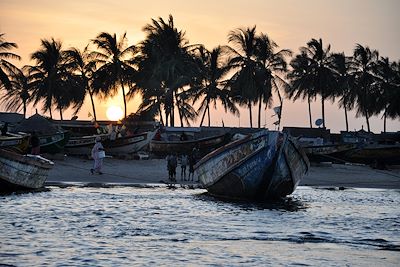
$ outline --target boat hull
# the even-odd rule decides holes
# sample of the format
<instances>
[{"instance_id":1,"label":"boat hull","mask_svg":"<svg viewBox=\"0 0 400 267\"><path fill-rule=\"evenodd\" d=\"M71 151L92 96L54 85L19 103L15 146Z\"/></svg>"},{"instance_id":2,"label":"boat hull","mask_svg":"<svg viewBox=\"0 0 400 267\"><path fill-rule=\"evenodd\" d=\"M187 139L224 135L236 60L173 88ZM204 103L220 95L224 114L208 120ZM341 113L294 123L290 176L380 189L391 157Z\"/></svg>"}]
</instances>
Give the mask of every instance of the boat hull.
<instances>
[{"instance_id":1,"label":"boat hull","mask_svg":"<svg viewBox=\"0 0 400 267\"><path fill-rule=\"evenodd\" d=\"M344 158L349 161L359 163L370 164L375 163L394 164L392 165L400 164L400 145L365 145L365 146L351 150L345 153Z\"/></svg>"},{"instance_id":2,"label":"boat hull","mask_svg":"<svg viewBox=\"0 0 400 267\"><path fill-rule=\"evenodd\" d=\"M198 149L200 154L204 155L217 148L227 143L227 140L229 140L229 134L220 134L222 135L213 136L199 139L195 140L181 141L160 141L152 140L150 143L150 150L153 154L161 156L165 156L172 153L183 154L191 154L194 148Z\"/></svg>"},{"instance_id":3,"label":"boat hull","mask_svg":"<svg viewBox=\"0 0 400 267\"><path fill-rule=\"evenodd\" d=\"M67 132L58 132L54 134L42 135L39 136L40 144L40 152L43 153L55 154L64 152L64 148L69 138L69 133Z\"/></svg>"},{"instance_id":4,"label":"boat hull","mask_svg":"<svg viewBox=\"0 0 400 267\"><path fill-rule=\"evenodd\" d=\"M309 165L307 157L289 136L276 132L261 131L243 139L229 144L205 156L195 167L200 181L210 194L220 197L234 199L262 200L286 196L294 191L303 175L308 171Z\"/></svg>"},{"instance_id":5,"label":"boat hull","mask_svg":"<svg viewBox=\"0 0 400 267\"><path fill-rule=\"evenodd\" d=\"M152 131L135 135L123 137L120 137L114 140L110 140L108 134L100 135L87 136L76 138L71 138L68 142L65 147L68 154L73 155L91 155L91 150L95 143L96 138L99 136L101 137L104 148L105 148L106 154L115 156L135 153L144 148L153 139L156 132Z\"/></svg>"},{"instance_id":6,"label":"boat hull","mask_svg":"<svg viewBox=\"0 0 400 267\"><path fill-rule=\"evenodd\" d=\"M91 154L91 150L95 143L96 137L100 136L102 140L102 142L109 138L109 134L104 134L106 135L98 135L86 136L75 138L70 138L65 146L65 150L67 154L72 155L85 155L89 156Z\"/></svg>"},{"instance_id":7,"label":"boat hull","mask_svg":"<svg viewBox=\"0 0 400 267\"><path fill-rule=\"evenodd\" d=\"M150 131L152 132L147 132L140 134L118 138L115 140L107 140L103 143L106 153L106 154L115 155L131 154L137 152L142 149L147 145L148 145L155 135L156 131Z\"/></svg>"},{"instance_id":8,"label":"boat hull","mask_svg":"<svg viewBox=\"0 0 400 267\"><path fill-rule=\"evenodd\" d=\"M0 191L6 192L18 189L37 189L43 187L48 175L49 170L53 167L54 163L42 157L33 155L22 155L6 150L0 150L0 179L2 187L1 187Z\"/></svg>"}]
</instances>

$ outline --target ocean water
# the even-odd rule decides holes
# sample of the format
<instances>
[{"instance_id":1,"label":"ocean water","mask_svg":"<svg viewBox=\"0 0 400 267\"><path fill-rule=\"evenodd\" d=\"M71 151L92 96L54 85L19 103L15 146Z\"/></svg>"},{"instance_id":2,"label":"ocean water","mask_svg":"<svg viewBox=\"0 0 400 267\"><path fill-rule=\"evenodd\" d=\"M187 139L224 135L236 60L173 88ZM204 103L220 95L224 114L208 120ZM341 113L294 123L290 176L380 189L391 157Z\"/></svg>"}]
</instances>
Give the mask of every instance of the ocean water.
<instances>
[{"instance_id":1,"label":"ocean water","mask_svg":"<svg viewBox=\"0 0 400 267\"><path fill-rule=\"evenodd\" d=\"M87 187L49 187L50 191L0 196L0 266L299 266L400 266L400 191L361 189L333 190L299 187L291 197L274 203L225 202L209 196L201 189L171 189L164 187L136 188L130 187L93 188Z\"/></svg>"}]
</instances>

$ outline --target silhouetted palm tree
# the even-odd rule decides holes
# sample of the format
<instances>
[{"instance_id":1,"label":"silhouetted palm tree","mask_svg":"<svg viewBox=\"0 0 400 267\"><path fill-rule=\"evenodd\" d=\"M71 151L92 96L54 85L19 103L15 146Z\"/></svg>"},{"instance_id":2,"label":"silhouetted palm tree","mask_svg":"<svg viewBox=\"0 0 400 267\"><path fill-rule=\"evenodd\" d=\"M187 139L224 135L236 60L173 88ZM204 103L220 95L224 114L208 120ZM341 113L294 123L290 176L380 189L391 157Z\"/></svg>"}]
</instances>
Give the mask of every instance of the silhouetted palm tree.
<instances>
[{"instance_id":1,"label":"silhouetted palm tree","mask_svg":"<svg viewBox=\"0 0 400 267\"><path fill-rule=\"evenodd\" d=\"M391 66L394 74L393 86L391 86L387 96L388 101L388 105L386 107L386 113L387 117L394 119L399 118L400 116L400 104L399 106L400 100L400 61L396 62L392 62Z\"/></svg>"},{"instance_id":2,"label":"silhouetted palm tree","mask_svg":"<svg viewBox=\"0 0 400 267\"><path fill-rule=\"evenodd\" d=\"M353 78L351 74L350 75L351 69L350 67L351 59L352 58L346 57L344 53L336 53L332 55L332 68L335 72L336 84L337 84L336 89L336 95L340 98L339 102L339 106L344 108L345 116L346 131L349 131L348 116L347 111L352 109L354 106L356 96L352 90Z\"/></svg>"},{"instance_id":3,"label":"silhouetted palm tree","mask_svg":"<svg viewBox=\"0 0 400 267\"><path fill-rule=\"evenodd\" d=\"M11 89L11 87L10 76L14 74L19 72L18 68L8 61L10 59L21 60L20 56L9 51L12 49L18 47L16 43L8 42L6 41L4 37L5 33L1 33L0 36L0 90L3 87L7 89Z\"/></svg>"},{"instance_id":4,"label":"silhouetted palm tree","mask_svg":"<svg viewBox=\"0 0 400 267\"><path fill-rule=\"evenodd\" d=\"M23 70L11 75L11 88L7 90L2 99L1 103L5 105L6 110L14 112L18 112L22 110L24 117L26 117L26 111L30 96L29 89L29 84L28 77L24 74Z\"/></svg>"},{"instance_id":5,"label":"silhouetted palm tree","mask_svg":"<svg viewBox=\"0 0 400 267\"><path fill-rule=\"evenodd\" d=\"M234 103L230 98L231 94L230 91L224 88L224 81L223 79L226 75L229 69L226 65L226 62L222 61L225 54L226 47L218 46L211 51L209 51L203 47L199 47L197 56L197 60L200 70L198 75L192 85L193 91L193 103L203 97L198 111L203 113L200 124L200 128L202 126L206 113L208 114L208 126L210 126L210 105L212 104L215 110L218 101L221 102L225 110L225 112L229 110L232 114L238 114L239 112Z\"/></svg>"},{"instance_id":6,"label":"silhouetted palm tree","mask_svg":"<svg viewBox=\"0 0 400 267\"><path fill-rule=\"evenodd\" d=\"M377 83L375 85L379 87L378 99L376 99L377 104L376 106L377 112L383 111L384 125L384 132L386 132L386 121L388 116L394 119L400 115L400 106L398 101L400 92L399 87L399 83L396 82L396 70L397 66L395 62L390 62L388 57L381 57L378 61L374 73L377 79ZM390 112L387 110L390 109Z\"/></svg>"},{"instance_id":7,"label":"silhouetted palm tree","mask_svg":"<svg viewBox=\"0 0 400 267\"><path fill-rule=\"evenodd\" d=\"M182 93L184 87L190 84L197 71L197 67L192 55L192 50L196 47L189 45L182 31L178 31L174 24L173 17L170 15L167 22L160 18L158 20L152 19L152 24L145 25L144 30L147 35L145 40L140 44L141 55L137 58L139 69L139 74L137 78L137 82L142 91L153 92L155 97L152 103L157 105L159 110L162 105L165 111L167 125L169 120L172 127L174 124L174 108L176 102L186 99ZM184 106L178 104L178 108ZM183 98L179 101L177 97ZM157 109L152 108L153 111ZM142 80L147 79L147 81Z\"/></svg>"},{"instance_id":8,"label":"silhouetted palm tree","mask_svg":"<svg viewBox=\"0 0 400 267\"><path fill-rule=\"evenodd\" d=\"M290 65L291 65L291 69L287 76L290 82L290 87L286 87L286 93L288 97L294 101L300 98L307 99L308 105L309 116L309 120L310 128L314 127L313 126L312 121L311 104L311 100L315 99L317 94L314 86L312 86L313 81L314 77L313 73L312 62L305 52L301 52L300 54L295 56L295 58L291 60Z\"/></svg>"},{"instance_id":9,"label":"silhouetted palm tree","mask_svg":"<svg viewBox=\"0 0 400 267\"><path fill-rule=\"evenodd\" d=\"M235 101L239 103L240 106L245 106L249 109L250 127L252 127L252 103L257 102L258 93L258 89L263 86L262 75L261 71L264 70L256 59L256 47L257 43L256 26L252 28L247 28L245 29L241 28L231 31L228 36L228 41L234 46L229 48L231 56L228 64L234 73L228 82L227 87L232 91L235 96Z\"/></svg>"},{"instance_id":10,"label":"silhouetted palm tree","mask_svg":"<svg viewBox=\"0 0 400 267\"><path fill-rule=\"evenodd\" d=\"M370 132L370 128L369 119L371 115L377 114L376 107L376 100L379 94L377 86L374 86L376 79L373 73L374 73L379 56L378 50L372 50L368 47L365 47L357 43L355 50L354 48L352 63L352 75L354 75L355 82L353 88L357 95L357 115L361 115L365 116L367 125L368 132Z\"/></svg>"},{"instance_id":11,"label":"silhouetted palm tree","mask_svg":"<svg viewBox=\"0 0 400 267\"><path fill-rule=\"evenodd\" d=\"M318 93L321 97L322 113L323 127L326 127L325 112L325 100L328 98L334 98L335 80L333 73L330 67L330 63L331 59L330 54L330 44L324 49L322 39L317 40L312 38L307 44L307 46L301 48L301 51L305 53L309 57L311 64L311 71L310 75L312 76L309 86L313 88L312 90Z\"/></svg>"},{"instance_id":12,"label":"silhouetted palm tree","mask_svg":"<svg viewBox=\"0 0 400 267\"><path fill-rule=\"evenodd\" d=\"M71 48L65 51L66 57L66 63L68 70L72 73L74 77L76 82L77 90L82 92L78 93L82 96L86 96L86 92L89 93L90 98L92 107L93 117L95 121L97 121L97 117L93 98L95 94L100 93L91 86L93 82L93 76L96 70L96 63L90 59L90 54L87 45L82 52L76 48ZM81 104L78 98L78 106ZM83 99L82 102L83 105Z\"/></svg>"},{"instance_id":13,"label":"silhouetted palm tree","mask_svg":"<svg viewBox=\"0 0 400 267\"><path fill-rule=\"evenodd\" d=\"M257 60L261 62L263 67L265 68L264 75L265 85L259 88L258 95L259 101L258 116L258 127L261 128L261 103L263 102L266 104L272 104L272 91L275 91L278 95L280 106L278 114L278 130L279 128L281 119L281 115L283 106L283 99L280 93L279 89L282 88L286 91L286 88L290 85L279 75L285 75L287 71L287 64L285 60L285 56L291 56L292 52L287 49L282 49L275 53L275 49L279 46L265 34L261 33L257 39L256 54Z\"/></svg>"},{"instance_id":14,"label":"silhouetted palm tree","mask_svg":"<svg viewBox=\"0 0 400 267\"><path fill-rule=\"evenodd\" d=\"M136 71L133 66L134 64L134 59L136 52L136 48L134 45L128 46L127 43L128 41L125 33L117 40L116 34L112 35L103 31L92 41L97 47L98 51L94 51L90 54L98 65L98 68L95 74L93 85L94 90L98 91L104 94L104 96L114 96L118 91L121 86L124 105L124 119L127 115L125 85L131 86Z\"/></svg>"},{"instance_id":15,"label":"silhouetted palm tree","mask_svg":"<svg viewBox=\"0 0 400 267\"><path fill-rule=\"evenodd\" d=\"M41 48L30 56L32 60L36 61L36 65L27 67L29 74L29 79L33 81L30 83L31 95L35 105L43 100L43 111L49 111L51 119L52 117L52 107L54 104L60 113L61 121L63 117L62 111L71 105L72 98L76 97L72 91L73 81L71 74L65 67L65 55L60 41L56 41L52 38L51 40L41 39Z\"/></svg>"}]
</instances>

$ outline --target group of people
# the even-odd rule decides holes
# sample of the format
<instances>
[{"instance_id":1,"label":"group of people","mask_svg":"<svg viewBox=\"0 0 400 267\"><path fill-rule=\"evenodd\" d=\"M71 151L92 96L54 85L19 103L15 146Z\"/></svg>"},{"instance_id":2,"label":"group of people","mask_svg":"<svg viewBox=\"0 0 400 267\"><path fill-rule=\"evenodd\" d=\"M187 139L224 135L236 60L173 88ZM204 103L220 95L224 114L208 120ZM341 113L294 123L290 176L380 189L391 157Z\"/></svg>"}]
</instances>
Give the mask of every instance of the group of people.
<instances>
[{"instance_id":1,"label":"group of people","mask_svg":"<svg viewBox=\"0 0 400 267\"><path fill-rule=\"evenodd\" d=\"M182 155L178 158L177 154L171 154L166 157L167 162L167 166L169 178L170 181L174 182L178 181L176 179L176 170L179 162L181 166L181 181L193 181L194 179L194 166L196 162L195 159L194 155L189 155L189 156L185 154ZM189 167L188 177L186 174L187 174L187 167Z\"/></svg>"}]
</instances>

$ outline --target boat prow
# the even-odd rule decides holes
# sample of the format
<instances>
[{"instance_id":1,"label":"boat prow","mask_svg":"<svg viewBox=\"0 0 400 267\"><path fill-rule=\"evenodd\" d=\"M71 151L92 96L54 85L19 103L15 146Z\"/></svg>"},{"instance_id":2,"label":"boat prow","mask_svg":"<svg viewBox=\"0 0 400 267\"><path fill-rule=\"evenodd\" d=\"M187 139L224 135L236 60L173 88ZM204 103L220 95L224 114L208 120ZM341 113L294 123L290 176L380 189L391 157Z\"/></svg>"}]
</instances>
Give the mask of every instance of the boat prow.
<instances>
[{"instance_id":1,"label":"boat prow","mask_svg":"<svg viewBox=\"0 0 400 267\"><path fill-rule=\"evenodd\" d=\"M48 175L49 170L54 166L54 162L37 155L23 155L4 149L0 149L0 192L12 192L18 190L38 189L43 187Z\"/></svg>"},{"instance_id":2,"label":"boat prow","mask_svg":"<svg viewBox=\"0 0 400 267\"><path fill-rule=\"evenodd\" d=\"M207 155L197 163L195 167L200 181L210 194L220 197L234 199L262 200L283 197L293 192L306 172L309 170L309 162L307 157L298 145L295 140L288 135L280 132L263 130L256 133L249 135L242 139L237 140L226 145L214 151Z\"/></svg>"}]
</instances>

